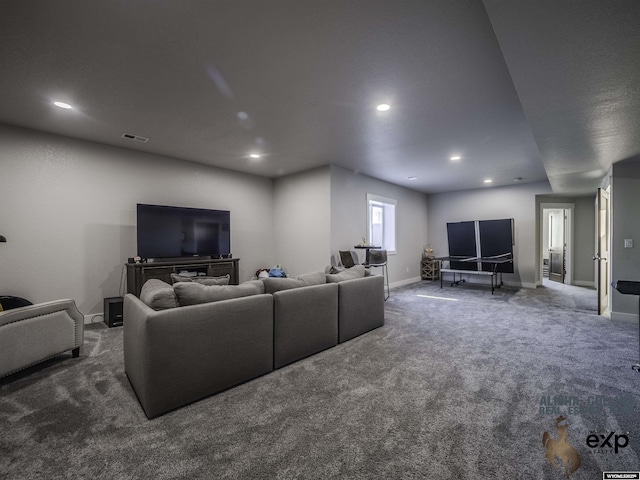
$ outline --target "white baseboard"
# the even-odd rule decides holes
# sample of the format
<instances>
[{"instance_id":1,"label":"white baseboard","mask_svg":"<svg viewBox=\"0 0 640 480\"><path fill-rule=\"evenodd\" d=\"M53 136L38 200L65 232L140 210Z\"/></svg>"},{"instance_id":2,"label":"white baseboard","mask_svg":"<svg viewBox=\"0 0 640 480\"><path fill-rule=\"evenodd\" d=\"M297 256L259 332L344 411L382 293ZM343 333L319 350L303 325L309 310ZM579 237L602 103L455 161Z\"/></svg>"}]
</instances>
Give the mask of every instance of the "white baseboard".
<instances>
[{"instance_id":1,"label":"white baseboard","mask_svg":"<svg viewBox=\"0 0 640 480\"><path fill-rule=\"evenodd\" d=\"M636 324L638 324L638 315L636 314L620 312L611 312L610 317L611 320L620 321Z\"/></svg>"},{"instance_id":2,"label":"white baseboard","mask_svg":"<svg viewBox=\"0 0 640 480\"><path fill-rule=\"evenodd\" d=\"M421 281L421 277L414 277L412 278L411 278L395 282L394 282L390 284L390 288L396 288L407 285L419 282Z\"/></svg>"},{"instance_id":3,"label":"white baseboard","mask_svg":"<svg viewBox=\"0 0 640 480\"><path fill-rule=\"evenodd\" d=\"M583 281L575 280L573 284L577 286L593 288L595 288L595 282L591 281Z\"/></svg>"},{"instance_id":4,"label":"white baseboard","mask_svg":"<svg viewBox=\"0 0 640 480\"><path fill-rule=\"evenodd\" d=\"M104 315L101 311L100 313L88 314L90 315L84 315L84 324L87 325L103 322L104 320Z\"/></svg>"},{"instance_id":5,"label":"white baseboard","mask_svg":"<svg viewBox=\"0 0 640 480\"><path fill-rule=\"evenodd\" d=\"M535 283L525 282L516 282L506 281L503 283L507 286L519 288L526 288L533 289L537 288L537 284L534 282Z\"/></svg>"}]
</instances>

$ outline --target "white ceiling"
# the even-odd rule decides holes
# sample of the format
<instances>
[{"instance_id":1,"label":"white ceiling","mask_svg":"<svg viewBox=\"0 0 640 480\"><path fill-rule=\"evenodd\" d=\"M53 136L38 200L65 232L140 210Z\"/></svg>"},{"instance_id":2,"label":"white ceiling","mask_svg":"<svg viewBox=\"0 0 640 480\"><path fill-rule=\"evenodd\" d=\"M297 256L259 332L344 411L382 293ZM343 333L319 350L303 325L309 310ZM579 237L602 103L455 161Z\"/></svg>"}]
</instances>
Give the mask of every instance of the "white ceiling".
<instances>
[{"instance_id":1,"label":"white ceiling","mask_svg":"<svg viewBox=\"0 0 640 480\"><path fill-rule=\"evenodd\" d=\"M549 180L556 194L592 194L612 163L640 155L640 0L587 1L431 0L112 0L108 1L64 0L35 1L3 0L0 4L0 122L275 178L329 163L427 193L487 187L483 179L493 178L492 186ZM122 138L123 132L150 138L146 144ZM74 110L63 110L51 105L55 99L73 104ZM376 112L377 103L390 103L389 112ZM463 157L458 163L448 160L454 153ZM251 152L263 154L259 160L248 158Z\"/></svg>"}]
</instances>

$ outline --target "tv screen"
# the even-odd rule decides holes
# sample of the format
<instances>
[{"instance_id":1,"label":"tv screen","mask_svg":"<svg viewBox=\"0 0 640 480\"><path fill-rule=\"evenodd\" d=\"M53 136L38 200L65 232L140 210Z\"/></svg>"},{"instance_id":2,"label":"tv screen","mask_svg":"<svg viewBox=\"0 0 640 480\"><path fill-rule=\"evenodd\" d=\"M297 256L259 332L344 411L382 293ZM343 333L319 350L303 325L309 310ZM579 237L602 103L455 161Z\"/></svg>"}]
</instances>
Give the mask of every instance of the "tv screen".
<instances>
[{"instance_id":1,"label":"tv screen","mask_svg":"<svg viewBox=\"0 0 640 480\"><path fill-rule=\"evenodd\" d=\"M230 255L230 211L141 204L137 204L137 238L138 256L145 258L168 258L202 256L210 256L215 257Z\"/></svg>"}]
</instances>

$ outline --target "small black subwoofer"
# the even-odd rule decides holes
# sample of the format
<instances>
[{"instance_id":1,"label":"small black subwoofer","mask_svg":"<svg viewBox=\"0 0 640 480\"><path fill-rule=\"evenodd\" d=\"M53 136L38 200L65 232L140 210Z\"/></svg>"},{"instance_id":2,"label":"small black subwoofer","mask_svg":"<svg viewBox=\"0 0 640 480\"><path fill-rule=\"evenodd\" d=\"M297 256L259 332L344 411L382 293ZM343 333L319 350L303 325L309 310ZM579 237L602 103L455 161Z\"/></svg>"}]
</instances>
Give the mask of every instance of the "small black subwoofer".
<instances>
[{"instance_id":1,"label":"small black subwoofer","mask_svg":"<svg viewBox=\"0 0 640 480\"><path fill-rule=\"evenodd\" d=\"M109 328L123 325L123 297L112 297L104 299L104 321Z\"/></svg>"}]
</instances>

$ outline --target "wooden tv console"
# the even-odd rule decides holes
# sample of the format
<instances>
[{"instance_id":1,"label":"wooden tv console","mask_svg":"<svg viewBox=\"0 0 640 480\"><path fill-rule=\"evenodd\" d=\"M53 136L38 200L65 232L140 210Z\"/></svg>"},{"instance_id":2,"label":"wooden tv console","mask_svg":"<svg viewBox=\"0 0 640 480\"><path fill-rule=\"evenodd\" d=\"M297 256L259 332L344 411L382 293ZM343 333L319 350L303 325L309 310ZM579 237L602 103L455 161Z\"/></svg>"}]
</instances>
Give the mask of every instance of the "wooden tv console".
<instances>
[{"instance_id":1,"label":"wooden tv console","mask_svg":"<svg viewBox=\"0 0 640 480\"><path fill-rule=\"evenodd\" d=\"M157 261L146 263L126 263L127 277L127 292L135 295L139 297L143 284L148 280L154 278L159 279L167 283L171 284L171 273L177 274L184 271L195 272L209 276L223 276L228 274L230 278L229 284L237 285L239 282L238 264L239 258L224 258L222 259L213 259L199 260L187 259L176 261Z\"/></svg>"}]
</instances>

